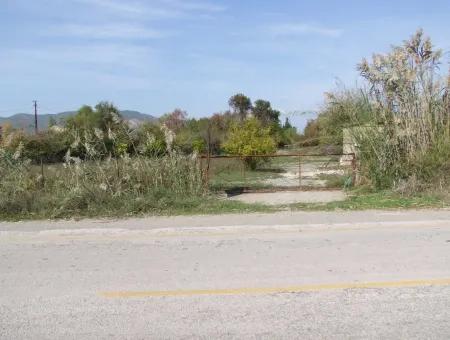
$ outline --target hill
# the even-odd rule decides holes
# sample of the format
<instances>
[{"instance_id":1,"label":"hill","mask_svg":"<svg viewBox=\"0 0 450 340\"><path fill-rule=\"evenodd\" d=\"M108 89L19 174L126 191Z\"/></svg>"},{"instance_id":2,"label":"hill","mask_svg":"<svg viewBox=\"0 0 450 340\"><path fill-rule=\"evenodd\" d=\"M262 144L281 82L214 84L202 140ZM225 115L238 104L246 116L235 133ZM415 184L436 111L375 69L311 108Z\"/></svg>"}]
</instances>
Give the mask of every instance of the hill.
<instances>
[{"instance_id":1,"label":"hill","mask_svg":"<svg viewBox=\"0 0 450 340\"><path fill-rule=\"evenodd\" d=\"M15 128L20 128L31 132L34 128L34 114L19 113L8 117L0 117L0 125L7 123L11 124ZM152 122L158 119L154 116L136 111L130 110L122 110L121 114L125 120L129 122L130 126L137 126L145 122ZM76 111L67 111L56 114L48 114L38 115L38 124L39 130L46 130L49 124L49 120L52 118L59 124L63 124L64 120L73 115L76 114Z\"/></svg>"}]
</instances>

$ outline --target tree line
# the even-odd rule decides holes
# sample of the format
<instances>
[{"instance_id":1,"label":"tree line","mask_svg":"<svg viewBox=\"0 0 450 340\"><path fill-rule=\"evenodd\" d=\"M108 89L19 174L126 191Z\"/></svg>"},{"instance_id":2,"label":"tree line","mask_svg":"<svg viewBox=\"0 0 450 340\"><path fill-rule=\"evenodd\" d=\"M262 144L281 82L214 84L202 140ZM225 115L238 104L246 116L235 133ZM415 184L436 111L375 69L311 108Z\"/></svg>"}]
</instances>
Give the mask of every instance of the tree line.
<instances>
[{"instance_id":1,"label":"tree line","mask_svg":"<svg viewBox=\"0 0 450 340\"><path fill-rule=\"evenodd\" d=\"M253 104L250 98L242 94L236 94L229 99L229 110L203 118L190 118L185 110L177 109L164 115L154 122L146 122L133 127L122 117L118 108L110 102L102 101L94 107L84 105L76 113L59 124L54 120L50 119L48 129L37 134L31 134L19 129L13 129L7 126L3 127L3 135L0 142L3 149L12 153L20 147L22 156L37 162L62 162L70 149L71 156L86 159L92 154L104 157L117 157L138 154L153 157L163 156L172 153L190 154L194 153L229 154L248 156L273 153L278 148L294 142L298 139L298 132L287 119L282 123L280 119L280 112L274 109L268 100L256 100Z\"/></svg>"}]
</instances>

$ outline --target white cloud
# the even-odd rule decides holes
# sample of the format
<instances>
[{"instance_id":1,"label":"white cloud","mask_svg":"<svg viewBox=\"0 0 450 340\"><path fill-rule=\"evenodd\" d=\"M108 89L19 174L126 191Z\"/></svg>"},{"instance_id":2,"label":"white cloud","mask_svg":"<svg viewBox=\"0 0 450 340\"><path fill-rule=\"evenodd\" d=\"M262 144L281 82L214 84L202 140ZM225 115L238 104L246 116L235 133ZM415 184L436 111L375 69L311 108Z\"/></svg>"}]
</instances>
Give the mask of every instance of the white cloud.
<instances>
[{"instance_id":1,"label":"white cloud","mask_svg":"<svg viewBox=\"0 0 450 340\"><path fill-rule=\"evenodd\" d=\"M161 6L160 0L151 1L152 4L140 2L130 2L114 0L71 0L76 3L88 6L92 9L93 14L99 13L99 11L106 11L110 14L118 15L124 17L143 19L141 18L149 19L167 19L180 17L183 14L177 9L170 8L167 6Z\"/></svg>"},{"instance_id":2,"label":"white cloud","mask_svg":"<svg viewBox=\"0 0 450 340\"><path fill-rule=\"evenodd\" d=\"M98 70L124 71L128 74L132 73L141 74L150 68L157 69L160 64L157 50L146 47L142 47L130 44L78 44L58 45L48 46L44 48L22 49L12 49L0 54L1 57L10 61L10 65L6 64L5 68L15 65L25 65L33 69L44 69L48 70L63 69L70 69L74 70L87 69L94 73Z\"/></svg>"},{"instance_id":3,"label":"white cloud","mask_svg":"<svg viewBox=\"0 0 450 340\"><path fill-rule=\"evenodd\" d=\"M163 38L173 33L165 32L145 27L132 24L118 23L117 24L97 25L86 25L70 24L52 28L46 32L50 35L57 36L69 36L99 39L108 39L112 38L121 39L154 39Z\"/></svg>"},{"instance_id":4,"label":"white cloud","mask_svg":"<svg viewBox=\"0 0 450 340\"><path fill-rule=\"evenodd\" d=\"M127 1L105 0L74 0L77 2L83 3L100 7L110 10L135 14L139 14L144 12L144 7L139 3Z\"/></svg>"},{"instance_id":5,"label":"white cloud","mask_svg":"<svg viewBox=\"0 0 450 340\"><path fill-rule=\"evenodd\" d=\"M179 9L180 10L190 11L209 12L222 12L226 10L226 7L219 5L214 4L207 2L195 2L175 0L162 0L162 2L172 6Z\"/></svg>"},{"instance_id":6,"label":"white cloud","mask_svg":"<svg viewBox=\"0 0 450 340\"><path fill-rule=\"evenodd\" d=\"M160 0L138 1L99 0L74 0L74 1L101 8L118 13L136 16L144 16L148 18L157 19L176 18L190 15L191 14L200 14L220 12L225 11L225 7L208 2L197 2L182 0Z\"/></svg>"},{"instance_id":7,"label":"white cloud","mask_svg":"<svg viewBox=\"0 0 450 340\"><path fill-rule=\"evenodd\" d=\"M284 23L282 24L274 25L269 28L270 33L274 36L278 37L287 36L315 35L317 35L329 37L336 38L340 37L343 33L341 29L328 28L316 25L307 24L299 23Z\"/></svg>"}]
</instances>

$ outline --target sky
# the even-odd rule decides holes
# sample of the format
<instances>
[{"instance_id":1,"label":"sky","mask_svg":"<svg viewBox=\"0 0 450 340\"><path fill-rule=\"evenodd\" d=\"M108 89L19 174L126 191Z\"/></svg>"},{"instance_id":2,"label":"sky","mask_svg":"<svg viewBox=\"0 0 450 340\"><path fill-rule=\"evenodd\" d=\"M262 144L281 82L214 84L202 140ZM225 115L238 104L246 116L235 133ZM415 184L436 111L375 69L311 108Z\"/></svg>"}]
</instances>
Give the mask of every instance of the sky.
<instances>
[{"instance_id":1,"label":"sky","mask_svg":"<svg viewBox=\"0 0 450 340\"><path fill-rule=\"evenodd\" d=\"M340 83L350 88L361 83L355 66L364 57L369 57L375 52L387 52L392 44L399 44L421 27L446 54L447 63L450 49L450 0L417 1L413 0L345 0L335 1L277 0L72 0L0 0L0 117L20 112L32 113L32 100L38 100L40 113L53 113L76 109L84 104L93 105L102 100L112 101L120 108L140 111L158 116L177 108L185 109L191 117L207 116L227 109L228 98L235 93L244 93L254 100L262 98L270 101L274 107L286 113L318 110L323 104L324 92L332 90ZM296 125L302 125L308 116L295 117Z\"/></svg>"}]
</instances>

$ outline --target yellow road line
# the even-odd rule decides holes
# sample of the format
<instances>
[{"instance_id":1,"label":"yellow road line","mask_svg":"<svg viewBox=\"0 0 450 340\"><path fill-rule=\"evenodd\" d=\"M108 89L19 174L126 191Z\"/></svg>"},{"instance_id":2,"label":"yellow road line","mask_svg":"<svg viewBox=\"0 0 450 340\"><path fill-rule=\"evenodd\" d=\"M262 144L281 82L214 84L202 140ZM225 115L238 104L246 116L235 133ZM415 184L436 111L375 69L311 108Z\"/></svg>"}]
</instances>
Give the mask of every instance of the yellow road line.
<instances>
[{"instance_id":1,"label":"yellow road line","mask_svg":"<svg viewBox=\"0 0 450 340\"><path fill-rule=\"evenodd\" d=\"M193 296L212 295L210 296L225 295L259 295L285 293L314 292L332 290L357 289L384 288L424 287L427 286L450 286L450 279L438 279L434 280L408 280L398 281L376 282L346 283L325 284L305 285L287 287L257 288L216 289L194 290L151 291L122 291L100 292L99 295L106 298L143 298L162 297Z\"/></svg>"}]
</instances>

